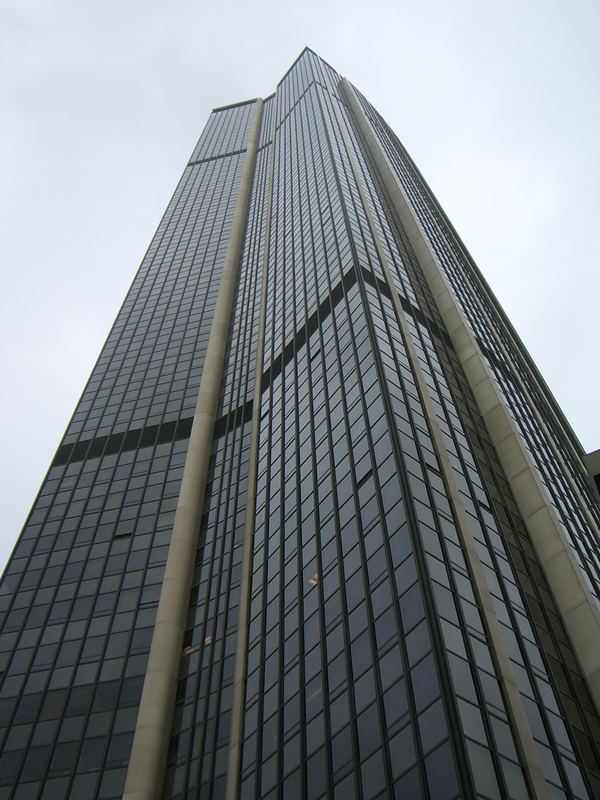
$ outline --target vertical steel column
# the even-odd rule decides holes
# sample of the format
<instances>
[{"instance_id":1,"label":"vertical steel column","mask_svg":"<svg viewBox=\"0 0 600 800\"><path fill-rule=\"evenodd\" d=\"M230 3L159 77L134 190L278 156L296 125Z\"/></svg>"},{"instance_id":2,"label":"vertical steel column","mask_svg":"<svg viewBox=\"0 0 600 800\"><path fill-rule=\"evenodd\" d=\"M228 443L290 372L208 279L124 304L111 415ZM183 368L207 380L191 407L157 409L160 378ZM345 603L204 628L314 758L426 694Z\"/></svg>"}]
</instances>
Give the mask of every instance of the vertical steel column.
<instances>
[{"instance_id":1,"label":"vertical steel column","mask_svg":"<svg viewBox=\"0 0 600 800\"><path fill-rule=\"evenodd\" d=\"M191 587L195 565L215 418L220 392L241 252L245 230L262 114L263 100L257 99L239 191L216 303L184 469L147 667L124 791L123 800L157 800L161 796L185 629L188 615Z\"/></svg>"}]
</instances>

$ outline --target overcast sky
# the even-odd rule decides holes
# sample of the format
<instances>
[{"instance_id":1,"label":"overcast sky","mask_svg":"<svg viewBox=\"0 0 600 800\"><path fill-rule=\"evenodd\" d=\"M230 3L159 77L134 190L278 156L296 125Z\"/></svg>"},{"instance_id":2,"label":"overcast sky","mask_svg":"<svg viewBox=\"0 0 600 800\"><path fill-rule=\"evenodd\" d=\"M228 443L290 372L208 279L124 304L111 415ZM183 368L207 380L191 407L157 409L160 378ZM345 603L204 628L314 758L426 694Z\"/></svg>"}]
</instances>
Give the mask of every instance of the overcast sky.
<instances>
[{"instance_id":1,"label":"overcast sky","mask_svg":"<svg viewBox=\"0 0 600 800\"><path fill-rule=\"evenodd\" d=\"M0 0L0 245L2 276L0 309L2 501L0 567L7 558L114 317L212 107L269 93L306 43L355 84L379 110L406 145L505 308L587 450L600 448L598 347L600 116L600 4L595 0L528 2L470 0L370 1L192 2L188 0L77 0Z\"/></svg>"}]
</instances>

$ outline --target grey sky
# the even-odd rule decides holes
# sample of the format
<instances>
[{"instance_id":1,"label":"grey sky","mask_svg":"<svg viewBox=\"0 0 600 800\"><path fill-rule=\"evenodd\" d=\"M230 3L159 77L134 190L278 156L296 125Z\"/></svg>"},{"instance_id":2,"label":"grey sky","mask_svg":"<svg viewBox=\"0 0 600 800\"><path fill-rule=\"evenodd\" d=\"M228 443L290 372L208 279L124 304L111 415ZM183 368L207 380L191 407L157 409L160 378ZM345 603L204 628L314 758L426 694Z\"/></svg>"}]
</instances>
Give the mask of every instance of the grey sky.
<instances>
[{"instance_id":1,"label":"grey sky","mask_svg":"<svg viewBox=\"0 0 600 800\"><path fill-rule=\"evenodd\" d=\"M600 5L594 0L489 3L484 0L402 2L340 0L206 3L183 0L106 0L99 2L5 0L0 3L0 201L2 292L0 315L2 448L0 566L7 558L94 361L186 161L212 107L268 93L307 43L364 92L403 140L500 299L587 450L600 448L598 344L600 103Z\"/></svg>"}]
</instances>

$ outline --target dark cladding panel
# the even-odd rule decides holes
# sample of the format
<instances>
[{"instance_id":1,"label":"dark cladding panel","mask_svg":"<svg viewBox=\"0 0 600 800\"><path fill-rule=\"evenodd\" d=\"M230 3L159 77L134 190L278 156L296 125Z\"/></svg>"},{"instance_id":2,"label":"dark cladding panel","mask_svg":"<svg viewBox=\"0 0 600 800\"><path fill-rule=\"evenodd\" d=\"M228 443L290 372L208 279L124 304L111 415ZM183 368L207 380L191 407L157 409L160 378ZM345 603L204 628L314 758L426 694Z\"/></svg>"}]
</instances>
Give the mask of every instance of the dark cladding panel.
<instances>
[{"instance_id":1,"label":"dark cladding panel","mask_svg":"<svg viewBox=\"0 0 600 800\"><path fill-rule=\"evenodd\" d=\"M247 102L214 110L201 137L190 158L191 162L222 156L235 152L240 152L246 148L250 131L250 123L254 107L254 101Z\"/></svg>"}]
</instances>

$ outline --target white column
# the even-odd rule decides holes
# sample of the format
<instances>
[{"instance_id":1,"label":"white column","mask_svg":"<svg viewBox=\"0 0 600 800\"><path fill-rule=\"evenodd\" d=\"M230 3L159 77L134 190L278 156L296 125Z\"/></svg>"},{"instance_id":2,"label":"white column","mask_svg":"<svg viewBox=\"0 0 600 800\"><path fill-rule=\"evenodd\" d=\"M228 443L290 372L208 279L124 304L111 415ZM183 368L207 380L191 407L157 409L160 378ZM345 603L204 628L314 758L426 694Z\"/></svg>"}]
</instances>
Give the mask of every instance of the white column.
<instances>
[{"instance_id":1,"label":"white column","mask_svg":"<svg viewBox=\"0 0 600 800\"><path fill-rule=\"evenodd\" d=\"M200 521L203 509L205 488L212 445L214 422L220 393L225 356L244 234L261 120L263 102L259 99L256 103L238 197L227 248L187 453L161 592L126 780L123 800L157 800L161 797L185 630L188 615L191 587L199 542Z\"/></svg>"}]
</instances>

